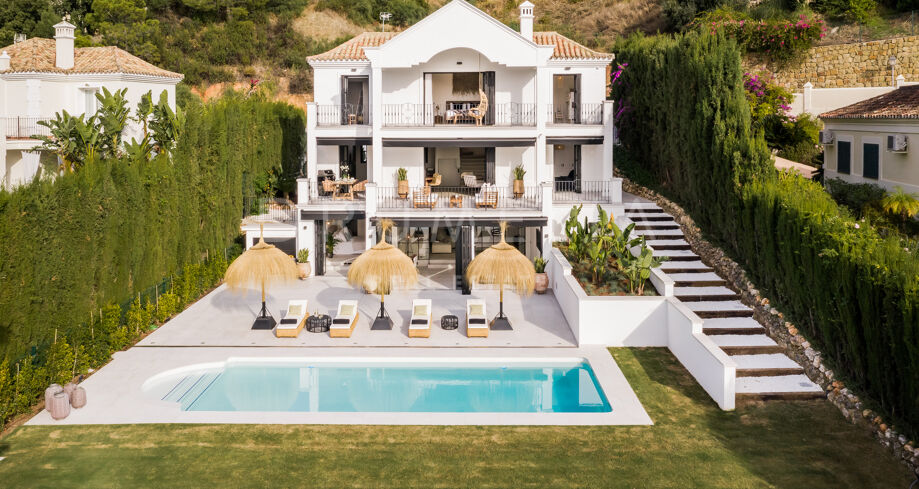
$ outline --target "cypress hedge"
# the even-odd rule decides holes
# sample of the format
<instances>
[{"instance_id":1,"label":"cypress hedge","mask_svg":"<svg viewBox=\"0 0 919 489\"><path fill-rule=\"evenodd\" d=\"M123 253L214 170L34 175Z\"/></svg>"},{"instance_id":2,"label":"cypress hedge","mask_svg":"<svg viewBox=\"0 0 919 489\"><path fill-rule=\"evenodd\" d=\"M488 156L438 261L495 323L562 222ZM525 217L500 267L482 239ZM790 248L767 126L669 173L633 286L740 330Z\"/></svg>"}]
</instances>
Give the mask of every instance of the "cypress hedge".
<instances>
[{"instance_id":1,"label":"cypress hedge","mask_svg":"<svg viewBox=\"0 0 919 489\"><path fill-rule=\"evenodd\" d=\"M10 414L10 397L3 395L5 377L8 389L18 391L30 382L11 387L24 370L46 369L33 384L44 390L59 343L68 344L72 363L86 367L106 362L111 352L129 345L131 338L154 321L165 319L219 281L226 266L226 250L238 236L244 198L255 193L251 178L270 170L291 180L300 172L305 145L305 117L302 111L282 103L230 94L212 103L187 107L185 126L170 155L161 154L148 161L132 161L128 157L89 162L77 172L37 179L12 191L0 191L0 321L0 372L0 419ZM15 404L29 406L20 394ZM64 369L71 374L81 368Z\"/></svg>"},{"instance_id":2,"label":"cypress hedge","mask_svg":"<svg viewBox=\"0 0 919 489\"><path fill-rule=\"evenodd\" d=\"M613 93L624 113L620 121L620 138L630 161L620 169L655 183L655 188L682 205L712 241L717 242L747 270L751 279L825 356L826 363L851 386L867 394L878 409L893 417L901 429L916 435L919 431L919 256L892 237L883 237L867 223L856 221L830 198L820 185L795 176L780 175L772 168L761 133L751 132L749 107L743 99L740 55L735 43L721 35L688 34L674 37L632 37L619 44L617 62L627 66Z\"/></svg>"}]
</instances>

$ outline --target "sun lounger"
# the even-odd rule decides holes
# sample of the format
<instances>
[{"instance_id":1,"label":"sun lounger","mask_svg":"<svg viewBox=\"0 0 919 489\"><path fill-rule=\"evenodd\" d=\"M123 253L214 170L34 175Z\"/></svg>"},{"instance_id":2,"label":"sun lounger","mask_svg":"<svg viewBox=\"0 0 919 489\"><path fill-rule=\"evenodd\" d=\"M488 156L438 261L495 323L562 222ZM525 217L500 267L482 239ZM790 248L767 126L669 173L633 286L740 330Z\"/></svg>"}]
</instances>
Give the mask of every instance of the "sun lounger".
<instances>
[{"instance_id":1,"label":"sun lounger","mask_svg":"<svg viewBox=\"0 0 919 489\"><path fill-rule=\"evenodd\" d=\"M485 301L478 299L467 299L466 315L467 337L488 337L489 331L488 323L486 318Z\"/></svg>"},{"instance_id":2,"label":"sun lounger","mask_svg":"<svg viewBox=\"0 0 919 489\"><path fill-rule=\"evenodd\" d=\"M430 337L431 332L432 312L432 301L429 299L417 299L413 301L412 309L412 313L409 325L409 337L421 337L426 338Z\"/></svg>"},{"instance_id":3,"label":"sun lounger","mask_svg":"<svg viewBox=\"0 0 919 489\"><path fill-rule=\"evenodd\" d=\"M338 337L349 338L353 331L358 317L357 300L340 300L337 312L332 321L330 332L330 337Z\"/></svg>"},{"instance_id":4,"label":"sun lounger","mask_svg":"<svg viewBox=\"0 0 919 489\"><path fill-rule=\"evenodd\" d=\"M290 300L284 316L277 325L275 329L275 333L276 337L287 337L296 338L304 326L308 311L308 300Z\"/></svg>"}]
</instances>

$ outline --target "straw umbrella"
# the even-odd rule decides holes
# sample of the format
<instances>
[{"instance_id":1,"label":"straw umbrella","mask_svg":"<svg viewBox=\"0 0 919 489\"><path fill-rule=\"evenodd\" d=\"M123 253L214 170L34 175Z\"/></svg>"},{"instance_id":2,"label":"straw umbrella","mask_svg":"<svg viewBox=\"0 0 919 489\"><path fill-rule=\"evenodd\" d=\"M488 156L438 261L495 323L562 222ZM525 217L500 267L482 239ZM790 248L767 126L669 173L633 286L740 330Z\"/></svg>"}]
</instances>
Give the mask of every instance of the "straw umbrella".
<instances>
[{"instance_id":1,"label":"straw umbrella","mask_svg":"<svg viewBox=\"0 0 919 489\"><path fill-rule=\"evenodd\" d=\"M236 291L256 287L261 289L261 309L251 329L272 329L276 323L275 319L269 313L266 306L266 291L268 286L273 283L296 281L299 276L298 269L293 259L275 246L267 243L263 240L263 225L261 231L259 242L247 250L233 261L226 271L224 279L230 290Z\"/></svg>"},{"instance_id":2,"label":"straw umbrella","mask_svg":"<svg viewBox=\"0 0 919 489\"><path fill-rule=\"evenodd\" d=\"M381 295L380 309L371 329L376 330L385 330L392 329L392 322L384 308L385 295L390 294L393 289L398 286L407 287L417 283L417 271L412 260L399 249L386 242L385 237L387 232L393 225L392 221L384 219L381 223L382 231L381 237L378 243L355 259L348 271L348 283L356 287L362 287L368 292Z\"/></svg>"},{"instance_id":3,"label":"straw umbrella","mask_svg":"<svg viewBox=\"0 0 919 489\"><path fill-rule=\"evenodd\" d=\"M499 286L499 313L491 323L491 330L512 330L511 325L503 311L503 292L505 286L512 286L520 295L529 295L533 293L535 282L535 269L533 263L517 249L505 242L506 221L500 223L501 235L500 242L490 247L477 255L468 266L466 276L469 283L492 284Z\"/></svg>"}]
</instances>

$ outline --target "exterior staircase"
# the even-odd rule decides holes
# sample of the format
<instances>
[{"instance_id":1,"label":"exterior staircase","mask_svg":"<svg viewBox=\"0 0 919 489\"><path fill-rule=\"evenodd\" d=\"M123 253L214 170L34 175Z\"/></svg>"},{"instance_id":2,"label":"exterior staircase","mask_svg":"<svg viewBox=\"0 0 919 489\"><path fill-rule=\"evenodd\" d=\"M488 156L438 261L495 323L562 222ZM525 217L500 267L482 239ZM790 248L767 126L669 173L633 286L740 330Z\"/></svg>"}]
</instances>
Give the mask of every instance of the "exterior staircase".
<instances>
[{"instance_id":1,"label":"exterior staircase","mask_svg":"<svg viewBox=\"0 0 919 489\"><path fill-rule=\"evenodd\" d=\"M675 297L703 319L703 332L737 363L736 399L807 399L824 397L824 391L806 376L802 367L785 355L781 346L767 336L765 328L753 318L753 310L740 301L740 295L729 287L727 282L695 254L674 219L656 204L649 202L632 202L625 205L626 216L636 223L634 232L645 237L657 256L669 258L660 269L674 280Z\"/></svg>"}]
</instances>

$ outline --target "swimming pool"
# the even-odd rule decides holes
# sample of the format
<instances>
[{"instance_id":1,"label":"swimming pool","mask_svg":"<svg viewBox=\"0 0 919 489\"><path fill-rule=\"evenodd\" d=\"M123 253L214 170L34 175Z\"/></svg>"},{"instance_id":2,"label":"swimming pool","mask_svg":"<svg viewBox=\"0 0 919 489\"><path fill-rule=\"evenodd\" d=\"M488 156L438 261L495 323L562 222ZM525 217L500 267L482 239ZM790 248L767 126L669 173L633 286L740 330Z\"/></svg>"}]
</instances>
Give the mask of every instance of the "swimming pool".
<instances>
[{"instance_id":1,"label":"swimming pool","mask_svg":"<svg viewBox=\"0 0 919 489\"><path fill-rule=\"evenodd\" d=\"M231 358L224 362L191 366L157 375L146 382L144 390L150 395L167 402L178 403L183 411L353 412L407 412L584 413L608 413L613 410L589 363L583 358L540 360L490 360L450 359L415 361L348 360L340 361Z\"/></svg>"}]
</instances>

